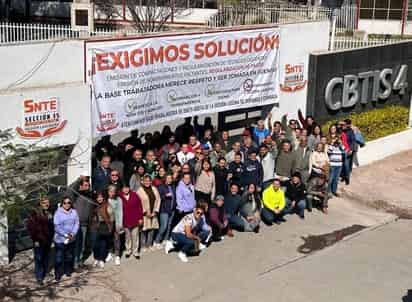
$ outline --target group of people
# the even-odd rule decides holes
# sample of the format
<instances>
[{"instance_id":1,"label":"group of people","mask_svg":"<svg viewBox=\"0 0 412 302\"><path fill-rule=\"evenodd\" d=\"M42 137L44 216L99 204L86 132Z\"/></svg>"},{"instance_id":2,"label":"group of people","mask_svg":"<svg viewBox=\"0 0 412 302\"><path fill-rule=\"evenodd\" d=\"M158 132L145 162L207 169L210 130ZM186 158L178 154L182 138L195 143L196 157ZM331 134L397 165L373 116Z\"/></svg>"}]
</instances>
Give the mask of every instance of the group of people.
<instances>
[{"instance_id":1,"label":"group of people","mask_svg":"<svg viewBox=\"0 0 412 302\"><path fill-rule=\"evenodd\" d=\"M110 137L103 137L96 145L94 151L96 162L92 177L86 172L68 188L67 194L53 213L47 196L41 196L39 208L27 219L27 227L34 244L36 280L41 284L46 275L51 247L55 248L55 278L58 282L64 275L70 276L74 270L82 266L87 256L87 247L91 248L94 260L93 265L103 268L109 260L120 266L121 256L140 258L141 253L151 250L164 249L167 254L175 249L180 260L187 262L189 256L198 255L212 243L234 235L234 231L259 233L261 221L268 225L283 223L286 214L296 214L304 220L306 210L310 212L315 207L328 214L328 201L333 195L338 196L339 179L349 184L353 163L357 164L357 130L348 119L330 127L328 133L323 134L320 127L311 116L304 118L299 111L299 120L288 119L286 114L281 121L272 122L271 113L267 117L267 128L263 119L244 130L239 140L233 139L227 131L217 132L208 116L201 125L196 118L188 118L172 132L169 126L165 126L162 132L148 133L140 136L137 130L132 131L131 135L116 146L110 141Z\"/></svg>"}]
</instances>

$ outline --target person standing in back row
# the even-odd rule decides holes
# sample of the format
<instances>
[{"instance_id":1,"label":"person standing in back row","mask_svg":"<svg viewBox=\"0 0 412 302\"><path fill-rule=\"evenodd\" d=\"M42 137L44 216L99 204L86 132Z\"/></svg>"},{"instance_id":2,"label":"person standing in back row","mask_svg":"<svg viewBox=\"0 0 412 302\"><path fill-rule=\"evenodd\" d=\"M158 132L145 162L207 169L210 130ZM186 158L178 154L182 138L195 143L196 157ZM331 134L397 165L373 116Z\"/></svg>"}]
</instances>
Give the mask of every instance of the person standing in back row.
<instances>
[{"instance_id":1,"label":"person standing in back row","mask_svg":"<svg viewBox=\"0 0 412 302\"><path fill-rule=\"evenodd\" d=\"M125 183L119 195L122 201L123 207L123 225L125 233L125 244L126 250L125 255L128 259L132 254L136 259L140 259L139 247L140 237L140 229L143 222L143 210L141 201L139 197L135 192L131 191L129 186Z\"/></svg>"},{"instance_id":2,"label":"person standing in back row","mask_svg":"<svg viewBox=\"0 0 412 302\"><path fill-rule=\"evenodd\" d=\"M84 258L84 252L86 244L88 230L90 222L90 218L93 210L94 205L91 199L90 184L87 180L80 180L79 190L79 194L75 200L73 206L76 210L79 217L80 224L80 228L76 235L75 252L75 257L74 268L76 269L83 266Z\"/></svg>"},{"instance_id":3,"label":"person standing in back row","mask_svg":"<svg viewBox=\"0 0 412 302\"><path fill-rule=\"evenodd\" d=\"M75 240L79 228L79 218L76 210L72 208L72 202L69 197L65 197L62 202L62 206L57 209L53 219L55 232L54 238L55 246L55 281L60 281L64 273L69 278L73 272Z\"/></svg>"},{"instance_id":4,"label":"person standing in back row","mask_svg":"<svg viewBox=\"0 0 412 302\"><path fill-rule=\"evenodd\" d=\"M30 216L27 220L26 225L34 246L34 254L35 276L39 285L43 285L43 281L48 271L49 258L51 246L53 239L54 229L52 212L50 210L50 203L48 198L45 196L40 198L39 206Z\"/></svg>"}]
</instances>

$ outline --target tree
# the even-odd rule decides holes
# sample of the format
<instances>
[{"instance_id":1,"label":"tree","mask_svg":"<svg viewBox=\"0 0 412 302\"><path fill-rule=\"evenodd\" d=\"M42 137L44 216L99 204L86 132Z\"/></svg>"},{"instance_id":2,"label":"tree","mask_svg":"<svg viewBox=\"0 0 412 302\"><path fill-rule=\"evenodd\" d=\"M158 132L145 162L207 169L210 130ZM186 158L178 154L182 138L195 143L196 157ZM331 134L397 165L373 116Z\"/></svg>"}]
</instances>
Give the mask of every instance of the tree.
<instances>
[{"instance_id":1,"label":"tree","mask_svg":"<svg viewBox=\"0 0 412 302\"><path fill-rule=\"evenodd\" d=\"M66 146L57 146L52 144L47 138L28 144L23 144L15 143L14 134L10 128L6 130L0 130L0 245L0 262L4 261L8 254L9 261L13 257L16 250L20 250L22 248L15 248L16 238L20 238L20 234L25 234L17 230L23 230L24 226L23 221L34 208L38 207L38 202L41 196L47 195L51 202L52 206L61 201L63 196L68 194L72 197L76 197L78 193L66 186L65 173L67 167L71 164L79 164L79 158L90 149L81 150L72 155L73 145L79 145L80 139L72 145ZM31 242L24 240L19 242L23 249L30 247Z\"/></svg>"},{"instance_id":2,"label":"tree","mask_svg":"<svg viewBox=\"0 0 412 302\"><path fill-rule=\"evenodd\" d=\"M0 216L7 216L8 220L8 224L17 224L21 223L22 213L25 213L37 206L37 201L40 196L54 192L58 193L57 187L53 185L55 181L62 173L62 169L69 157L64 148L60 148L56 146L43 146L45 142L38 142L27 145L14 143L12 131L9 129L0 131Z\"/></svg>"}]
</instances>

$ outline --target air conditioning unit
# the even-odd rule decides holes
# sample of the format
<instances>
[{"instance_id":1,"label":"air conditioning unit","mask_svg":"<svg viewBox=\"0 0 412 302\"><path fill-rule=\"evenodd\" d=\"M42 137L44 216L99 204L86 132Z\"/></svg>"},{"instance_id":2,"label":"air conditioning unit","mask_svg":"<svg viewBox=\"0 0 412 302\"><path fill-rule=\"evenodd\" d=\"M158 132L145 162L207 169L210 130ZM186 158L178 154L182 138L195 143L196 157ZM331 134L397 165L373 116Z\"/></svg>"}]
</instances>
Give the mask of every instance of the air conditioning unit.
<instances>
[{"instance_id":1,"label":"air conditioning unit","mask_svg":"<svg viewBox=\"0 0 412 302\"><path fill-rule=\"evenodd\" d=\"M83 31L87 31L91 32L94 31L94 5L92 0L74 0L71 7L71 25L73 29Z\"/></svg>"}]
</instances>

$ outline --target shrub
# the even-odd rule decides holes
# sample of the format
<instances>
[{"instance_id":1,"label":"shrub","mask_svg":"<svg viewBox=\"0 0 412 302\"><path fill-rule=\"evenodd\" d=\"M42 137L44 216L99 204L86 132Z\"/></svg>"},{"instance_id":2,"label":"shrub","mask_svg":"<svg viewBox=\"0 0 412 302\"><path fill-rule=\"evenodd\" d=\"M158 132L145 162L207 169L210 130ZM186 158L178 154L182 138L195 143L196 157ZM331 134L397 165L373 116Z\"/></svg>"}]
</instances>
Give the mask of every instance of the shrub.
<instances>
[{"instance_id":1,"label":"shrub","mask_svg":"<svg viewBox=\"0 0 412 302\"><path fill-rule=\"evenodd\" d=\"M403 106L397 105L394 105L359 113L353 113L346 117L352 120L352 124L358 127L362 133L366 141L372 140L403 131L408 127L409 109ZM329 126L337 122L337 120L332 120L325 123L322 128L323 133L328 133Z\"/></svg>"}]
</instances>

